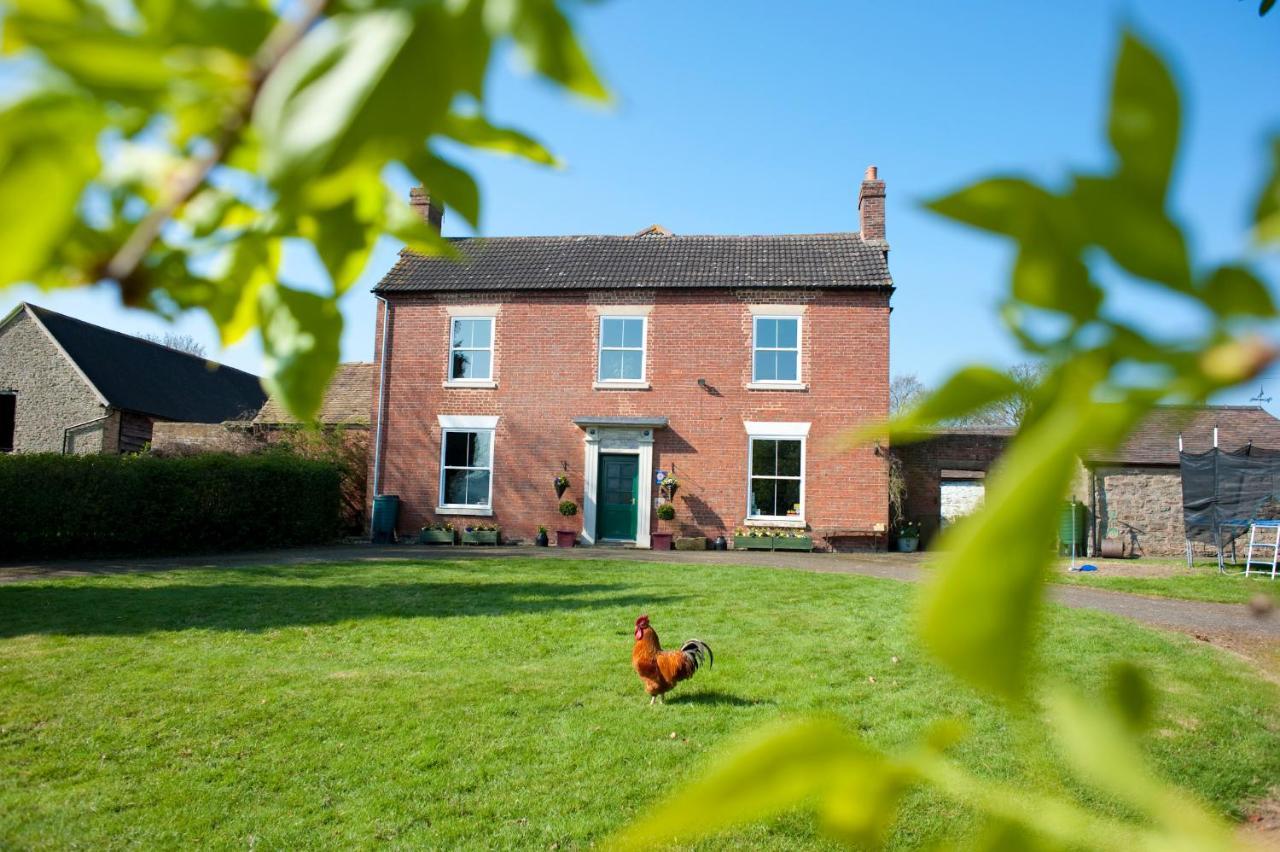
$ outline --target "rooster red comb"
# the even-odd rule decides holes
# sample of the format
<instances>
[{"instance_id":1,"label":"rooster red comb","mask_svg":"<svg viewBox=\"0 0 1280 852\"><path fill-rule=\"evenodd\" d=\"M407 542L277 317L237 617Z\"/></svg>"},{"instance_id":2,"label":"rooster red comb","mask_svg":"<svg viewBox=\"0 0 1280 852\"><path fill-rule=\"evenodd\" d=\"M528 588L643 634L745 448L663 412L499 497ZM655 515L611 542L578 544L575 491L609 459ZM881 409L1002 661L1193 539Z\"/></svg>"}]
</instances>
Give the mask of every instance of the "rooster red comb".
<instances>
[{"instance_id":1,"label":"rooster red comb","mask_svg":"<svg viewBox=\"0 0 1280 852\"><path fill-rule=\"evenodd\" d=\"M637 618L636 621L637 626L644 624L646 626L649 622L649 617L647 614L643 614Z\"/></svg>"}]
</instances>

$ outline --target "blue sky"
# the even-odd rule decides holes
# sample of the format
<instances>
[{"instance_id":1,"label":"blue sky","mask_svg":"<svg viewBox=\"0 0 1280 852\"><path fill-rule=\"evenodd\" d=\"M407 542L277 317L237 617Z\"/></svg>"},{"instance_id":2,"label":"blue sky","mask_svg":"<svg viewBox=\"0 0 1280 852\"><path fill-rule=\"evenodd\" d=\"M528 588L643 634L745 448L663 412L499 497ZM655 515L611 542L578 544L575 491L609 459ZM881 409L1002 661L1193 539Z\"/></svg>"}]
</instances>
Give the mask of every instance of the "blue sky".
<instances>
[{"instance_id":1,"label":"blue sky","mask_svg":"<svg viewBox=\"0 0 1280 852\"><path fill-rule=\"evenodd\" d=\"M1280 11L1259 20L1256 0L1190 0L954 3L842 2L785 4L739 0L617 0L584 6L577 18L586 43L618 98L607 110L563 98L504 59L492 75L490 113L496 120L524 128L548 143L568 164L560 171L484 156L465 157L480 179L484 196L482 235L630 233L657 222L678 233L789 233L855 230L857 186L865 166L874 163L887 183L887 227L895 282L891 368L933 383L962 362L1018 360L992 311L1010 261L1003 243L945 222L920 208L921 201L991 173L1019 172L1054 181L1073 168L1103 167L1108 160L1102 130L1110 68L1121 26L1131 25L1171 58L1184 92L1184 146L1176 177L1175 213L1194 232L1193 254L1201 264L1247 252L1247 214L1264 165L1266 132L1280 129ZM162 331L166 326L143 312L124 309L107 287L57 294L17 287L0 293L0 313L24 299L127 332ZM344 300L343 359L368 361L373 353L373 285L394 260L396 247L388 243L377 252L364 278ZM1139 289L1126 292L1123 307L1153 328L1174 330L1197 318ZM192 315L175 328L205 341L214 357L255 372L261 365L256 340L219 352L215 330L205 318ZM322 277L308 257L293 255L284 278L304 283ZM458 217L446 215L445 234L467 234ZM1266 382L1280 414L1280 371ZM1227 394L1222 402L1246 402L1257 388Z\"/></svg>"}]
</instances>

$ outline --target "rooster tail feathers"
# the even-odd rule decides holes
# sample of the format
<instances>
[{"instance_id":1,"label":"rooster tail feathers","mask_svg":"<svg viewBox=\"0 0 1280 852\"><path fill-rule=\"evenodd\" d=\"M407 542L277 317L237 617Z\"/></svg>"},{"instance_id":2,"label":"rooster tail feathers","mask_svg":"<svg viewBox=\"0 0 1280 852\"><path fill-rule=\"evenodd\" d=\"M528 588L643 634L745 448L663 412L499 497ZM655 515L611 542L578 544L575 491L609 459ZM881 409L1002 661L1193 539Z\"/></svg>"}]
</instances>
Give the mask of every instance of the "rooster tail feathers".
<instances>
[{"instance_id":1,"label":"rooster tail feathers","mask_svg":"<svg viewBox=\"0 0 1280 852\"><path fill-rule=\"evenodd\" d=\"M695 672L703 665L704 661L708 668L713 666L714 658L713 653L709 645L698 639L690 639L683 644L680 650L692 664L692 668Z\"/></svg>"}]
</instances>

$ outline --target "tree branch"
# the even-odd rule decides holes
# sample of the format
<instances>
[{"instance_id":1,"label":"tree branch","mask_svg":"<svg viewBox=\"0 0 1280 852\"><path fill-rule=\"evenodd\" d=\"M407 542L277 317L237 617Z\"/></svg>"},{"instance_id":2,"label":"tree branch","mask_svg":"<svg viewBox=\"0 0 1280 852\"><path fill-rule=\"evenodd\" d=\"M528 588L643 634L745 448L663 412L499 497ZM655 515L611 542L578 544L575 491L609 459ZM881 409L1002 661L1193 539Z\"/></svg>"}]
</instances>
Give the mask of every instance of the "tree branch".
<instances>
[{"instance_id":1,"label":"tree branch","mask_svg":"<svg viewBox=\"0 0 1280 852\"><path fill-rule=\"evenodd\" d=\"M166 222L206 183L212 171L221 164L239 141L252 113L265 82L284 58L302 39L323 14L328 0L312 0L306 4L305 13L295 22L280 21L265 40L255 57L253 71L242 103L230 112L223 124L208 154L192 162L188 168L179 172L168 196L154 207L135 228L106 266L106 276L124 284L132 277Z\"/></svg>"}]
</instances>

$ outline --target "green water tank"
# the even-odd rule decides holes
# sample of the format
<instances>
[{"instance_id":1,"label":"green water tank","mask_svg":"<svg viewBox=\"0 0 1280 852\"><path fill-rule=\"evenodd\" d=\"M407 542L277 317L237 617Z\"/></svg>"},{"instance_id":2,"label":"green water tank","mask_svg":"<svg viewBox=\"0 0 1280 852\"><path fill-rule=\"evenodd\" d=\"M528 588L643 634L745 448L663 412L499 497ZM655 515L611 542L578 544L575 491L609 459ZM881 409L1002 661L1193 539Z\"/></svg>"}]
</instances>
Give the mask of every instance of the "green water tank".
<instances>
[{"instance_id":1,"label":"green water tank","mask_svg":"<svg viewBox=\"0 0 1280 852\"><path fill-rule=\"evenodd\" d=\"M398 495L379 495L374 497L371 524L372 540L374 544L386 544L393 542L398 514L399 500Z\"/></svg>"},{"instance_id":2,"label":"green water tank","mask_svg":"<svg viewBox=\"0 0 1280 852\"><path fill-rule=\"evenodd\" d=\"M1073 499L1064 503L1060 511L1058 540L1060 552L1064 554L1071 553L1074 543L1076 556L1085 555L1088 536L1088 516L1087 507L1082 502Z\"/></svg>"}]
</instances>

